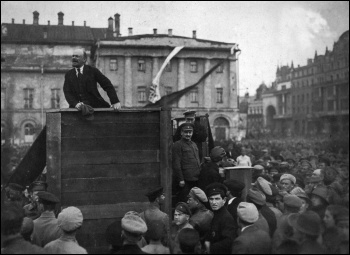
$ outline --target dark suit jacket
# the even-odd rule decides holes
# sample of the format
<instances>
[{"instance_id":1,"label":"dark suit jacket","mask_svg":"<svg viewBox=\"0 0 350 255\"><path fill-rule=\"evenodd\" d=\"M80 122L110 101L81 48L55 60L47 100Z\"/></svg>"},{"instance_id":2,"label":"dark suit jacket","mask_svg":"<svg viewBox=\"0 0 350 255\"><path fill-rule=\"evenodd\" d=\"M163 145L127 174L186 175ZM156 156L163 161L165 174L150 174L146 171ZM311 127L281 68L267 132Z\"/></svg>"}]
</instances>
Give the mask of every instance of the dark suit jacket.
<instances>
[{"instance_id":1,"label":"dark suit jacket","mask_svg":"<svg viewBox=\"0 0 350 255\"><path fill-rule=\"evenodd\" d=\"M259 229L257 226L253 225L245 229L241 232L240 236L235 239L232 246L232 254L270 254L271 252L271 240L268 233L264 231Z\"/></svg>"},{"instance_id":2,"label":"dark suit jacket","mask_svg":"<svg viewBox=\"0 0 350 255\"><path fill-rule=\"evenodd\" d=\"M85 87L86 95L89 99L88 102L83 102L95 108L107 108L111 105L105 101L102 97L98 91L97 86L97 81L106 92L110 99L112 105L119 102L119 100L115 90L110 80L105 76L96 68L88 65L84 65L82 79L83 86ZM65 78L63 89L65 96L70 108L73 108L81 101L79 95L80 90L79 86L79 82L76 73L76 69L74 68L66 73Z\"/></svg>"}]
</instances>

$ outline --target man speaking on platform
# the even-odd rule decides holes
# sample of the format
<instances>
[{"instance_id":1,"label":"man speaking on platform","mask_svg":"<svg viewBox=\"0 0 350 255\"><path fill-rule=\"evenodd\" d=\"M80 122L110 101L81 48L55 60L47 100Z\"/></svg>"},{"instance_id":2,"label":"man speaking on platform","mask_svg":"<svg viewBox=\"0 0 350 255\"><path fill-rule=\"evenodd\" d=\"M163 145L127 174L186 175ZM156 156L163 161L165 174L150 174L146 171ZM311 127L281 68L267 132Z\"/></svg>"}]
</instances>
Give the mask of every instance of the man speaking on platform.
<instances>
[{"instance_id":1,"label":"man speaking on platform","mask_svg":"<svg viewBox=\"0 0 350 255\"><path fill-rule=\"evenodd\" d=\"M65 80L63 89L65 97L68 103L70 108L76 108L81 111L83 104L88 105L94 108L104 108L113 107L115 111L120 109L121 105L115 90L110 80L105 76L96 68L85 64L87 60L87 53L82 49L77 49L73 51L72 62L73 69L67 72L65 76ZM97 82L99 83L101 87L105 90L111 102L111 105L104 100L98 91Z\"/></svg>"}]
</instances>

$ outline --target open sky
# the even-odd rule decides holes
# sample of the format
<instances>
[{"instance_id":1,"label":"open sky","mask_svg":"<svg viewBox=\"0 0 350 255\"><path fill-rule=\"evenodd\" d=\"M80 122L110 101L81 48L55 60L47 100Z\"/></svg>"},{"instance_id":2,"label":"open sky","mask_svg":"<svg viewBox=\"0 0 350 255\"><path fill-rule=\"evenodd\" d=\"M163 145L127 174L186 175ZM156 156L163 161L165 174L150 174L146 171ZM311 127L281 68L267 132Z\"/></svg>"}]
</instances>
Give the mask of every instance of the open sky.
<instances>
[{"instance_id":1,"label":"open sky","mask_svg":"<svg viewBox=\"0 0 350 255\"><path fill-rule=\"evenodd\" d=\"M326 1L258 2L221 2L217 1L201 2L194 1L188 2L166 1L129 2L123 1L84 2L64 1L55 2L47 1L1 1L1 23L10 23L13 17L18 24L25 18L27 24L32 24L34 11L40 12L39 24L46 24L49 19L52 25L57 24L57 13L61 11L64 13L64 25L71 25L74 20L76 25L83 25L85 20L88 26L95 27L107 27L107 19L117 13L121 14L121 35L128 35L128 27L133 27L133 34L153 33L153 28L157 28L159 33L166 33L170 27L175 35L192 37L192 30L197 30L197 38L233 43L237 43L242 51L240 58L240 95L248 91L252 96L260 84L264 81L268 86L274 81L277 65L285 65L294 62L294 66L305 65L308 58L313 58L316 49L319 54L324 54L327 45L330 51L341 34L349 29L349 1Z\"/></svg>"}]
</instances>

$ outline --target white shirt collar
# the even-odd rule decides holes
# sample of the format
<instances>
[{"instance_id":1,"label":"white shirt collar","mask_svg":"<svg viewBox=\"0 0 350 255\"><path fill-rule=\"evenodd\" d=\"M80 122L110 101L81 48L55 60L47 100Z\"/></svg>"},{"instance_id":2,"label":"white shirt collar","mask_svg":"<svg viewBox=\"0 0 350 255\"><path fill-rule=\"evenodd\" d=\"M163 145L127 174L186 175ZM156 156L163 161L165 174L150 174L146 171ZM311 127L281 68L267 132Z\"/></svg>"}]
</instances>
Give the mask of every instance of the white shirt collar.
<instances>
[{"instance_id":1,"label":"white shirt collar","mask_svg":"<svg viewBox=\"0 0 350 255\"><path fill-rule=\"evenodd\" d=\"M233 200L237 198L235 197L231 198L228 202L228 206L229 205L233 202Z\"/></svg>"},{"instance_id":2,"label":"white shirt collar","mask_svg":"<svg viewBox=\"0 0 350 255\"><path fill-rule=\"evenodd\" d=\"M81 74L83 74L83 70L84 66L83 64L79 69L80 69ZM78 68L75 68L76 74L78 77Z\"/></svg>"}]
</instances>

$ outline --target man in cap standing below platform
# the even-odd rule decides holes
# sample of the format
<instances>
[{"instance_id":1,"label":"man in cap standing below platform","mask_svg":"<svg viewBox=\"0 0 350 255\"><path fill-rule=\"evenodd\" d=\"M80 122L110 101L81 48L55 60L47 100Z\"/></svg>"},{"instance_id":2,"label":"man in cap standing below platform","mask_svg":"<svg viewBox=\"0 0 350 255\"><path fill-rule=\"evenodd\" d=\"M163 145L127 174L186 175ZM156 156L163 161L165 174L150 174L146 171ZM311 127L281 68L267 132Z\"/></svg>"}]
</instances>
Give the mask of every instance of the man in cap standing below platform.
<instances>
[{"instance_id":1,"label":"man in cap standing below platform","mask_svg":"<svg viewBox=\"0 0 350 255\"><path fill-rule=\"evenodd\" d=\"M59 199L53 194L45 191L41 191L37 193L39 200L39 210L43 211L40 217L34 220L34 228L32 238L32 243L37 245L43 247L48 243L59 238L61 236L62 232L58 225L58 220L56 219L54 211L57 203L59 203Z\"/></svg>"},{"instance_id":2,"label":"man in cap standing below platform","mask_svg":"<svg viewBox=\"0 0 350 255\"><path fill-rule=\"evenodd\" d=\"M188 199L187 203L192 213L192 215L190 218L189 222L194 228L194 229L198 231L202 244L204 244L204 240L210 229L212 218L213 220L213 212L209 211L205 206L204 203L207 203L208 201L207 197L203 190L200 189L196 187L193 187L188 195Z\"/></svg>"},{"instance_id":3,"label":"man in cap standing below platform","mask_svg":"<svg viewBox=\"0 0 350 255\"><path fill-rule=\"evenodd\" d=\"M258 228L255 223L259 218L259 213L255 205L251 203L241 202L238 206L237 210L238 218L238 223L241 229L240 235L234 241L232 247L232 254L269 254L271 251L271 240L268 234L264 231Z\"/></svg>"},{"instance_id":4,"label":"man in cap standing below platform","mask_svg":"<svg viewBox=\"0 0 350 255\"><path fill-rule=\"evenodd\" d=\"M146 253L142 251L138 244L137 244L142 237L142 235L146 233L147 231L147 226L143 219L139 216L137 212L131 211L126 213L122 219L121 223L122 233L122 240L123 244L120 250L113 254L146 254Z\"/></svg>"},{"instance_id":5,"label":"man in cap standing below platform","mask_svg":"<svg viewBox=\"0 0 350 255\"><path fill-rule=\"evenodd\" d=\"M83 221L83 217L82 213L78 208L74 207L69 207L62 210L58 217L58 224L62 231L62 234L60 238L49 243L45 245L44 249L50 254L87 254L87 251L83 247L79 246L75 237L77 231L81 228Z\"/></svg>"},{"instance_id":6,"label":"man in cap standing below platform","mask_svg":"<svg viewBox=\"0 0 350 255\"><path fill-rule=\"evenodd\" d=\"M29 193L29 197L30 203L24 206L25 216L30 218L33 220L37 219L41 214L41 211L39 211L38 206L38 198L37 193L40 191L46 191L47 187L47 183L45 182L40 181L36 181L31 184L30 185L28 189Z\"/></svg>"},{"instance_id":7,"label":"man in cap standing below platform","mask_svg":"<svg viewBox=\"0 0 350 255\"><path fill-rule=\"evenodd\" d=\"M182 138L178 141L173 144L172 156L173 158L173 164L172 162L174 177L174 188L177 188L177 196L178 202L186 202L189 191L194 187L198 185L198 177L200 173L200 162L197 145L191 141L194 125L190 123L185 123L180 126Z\"/></svg>"},{"instance_id":8,"label":"man in cap standing below platform","mask_svg":"<svg viewBox=\"0 0 350 255\"><path fill-rule=\"evenodd\" d=\"M207 187L206 192L211 208L214 213L214 217L212 221L210 230L205 242L205 248L209 254L230 254L235 233L235 226L234 221L231 215L227 210L225 206L226 200L227 188L223 184L219 183L213 183Z\"/></svg>"},{"instance_id":9,"label":"man in cap standing below platform","mask_svg":"<svg viewBox=\"0 0 350 255\"><path fill-rule=\"evenodd\" d=\"M150 229L149 225L154 221L158 223L152 228L157 228L157 232L161 232L161 239L163 244L166 245L168 244L169 232L170 229L169 224L169 216L165 213L160 210L161 205L163 205L166 198L163 191L163 187L159 186L148 191L146 195L148 197L150 204L145 211L139 214L139 215L145 222L149 230ZM150 239L147 231L144 237L149 243Z\"/></svg>"}]
</instances>

